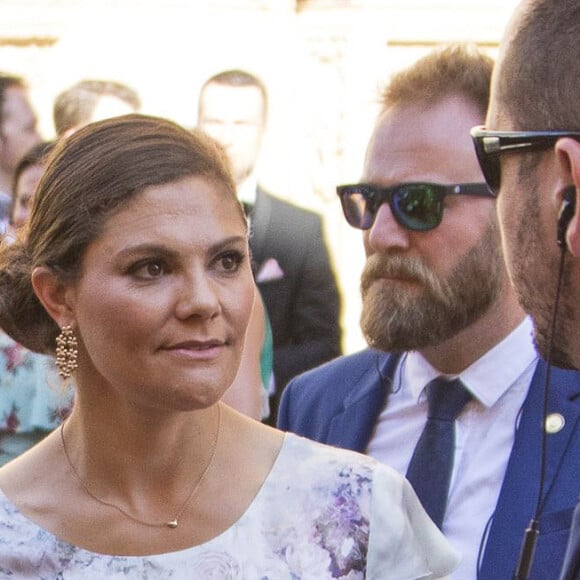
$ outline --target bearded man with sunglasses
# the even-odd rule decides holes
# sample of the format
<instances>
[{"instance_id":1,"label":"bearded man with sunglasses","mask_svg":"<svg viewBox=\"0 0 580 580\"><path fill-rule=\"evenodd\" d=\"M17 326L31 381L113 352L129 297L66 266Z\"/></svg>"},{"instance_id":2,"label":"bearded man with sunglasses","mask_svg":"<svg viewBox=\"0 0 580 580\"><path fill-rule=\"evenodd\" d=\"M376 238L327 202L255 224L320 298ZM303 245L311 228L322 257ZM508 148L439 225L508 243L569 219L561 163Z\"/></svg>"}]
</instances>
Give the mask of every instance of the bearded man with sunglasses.
<instances>
[{"instance_id":1,"label":"bearded man with sunglasses","mask_svg":"<svg viewBox=\"0 0 580 580\"><path fill-rule=\"evenodd\" d=\"M494 193L485 185L469 135L470 128L484 119L488 104L492 61L474 48L454 44L437 50L393 77L382 97L382 107L367 149L362 184L340 186L337 191L348 223L362 230L367 259L361 282L363 305L361 325L371 348L336 360L294 379L283 394L278 427L324 442L370 454L408 476L429 514L464 558L452 579L506 580L514 575L525 529L534 511L538 487L543 413L543 379L546 368L533 347L531 322L519 305L503 262ZM549 516L574 506L578 492L575 456L580 458L580 436L562 400L557 400L551 411L550 467L545 480L545 510L531 578L555 578L565 554L566 524ZM555 369L551 378L562 392L579 391L578 374ZM447 447L429 448L437 429L444 433ZM457 392L462 400L449 417L445 408Z\"/></svg>"},{"instance_id":2,"label":"bearded man with sunglasses","mask_svg":"<svg viewBox=\"0 0 580 580\"><path fill-rule=\"evenodd\" d=\"M497 69L494 74L486 127L475 127L472 132L477 154L486 180L498 196L498 211L507 264L520 301L533 318L536 345L543 357L560 367L580 369L580 203L578 196L580 180L580 52L578 41L580 30L580 3L567 0L524 0L518 6L507 28L501 44ZM580 506L576 509L566 560L561 580L580 579ZM566 426L572 431L578 421L578 389L561 392L561 385L551 383L549 393L551 399L567 396L569 407L575 406L576 413ZM575 480L580 481L580 454L576 448Z\"/></svg>"}]
</instances>

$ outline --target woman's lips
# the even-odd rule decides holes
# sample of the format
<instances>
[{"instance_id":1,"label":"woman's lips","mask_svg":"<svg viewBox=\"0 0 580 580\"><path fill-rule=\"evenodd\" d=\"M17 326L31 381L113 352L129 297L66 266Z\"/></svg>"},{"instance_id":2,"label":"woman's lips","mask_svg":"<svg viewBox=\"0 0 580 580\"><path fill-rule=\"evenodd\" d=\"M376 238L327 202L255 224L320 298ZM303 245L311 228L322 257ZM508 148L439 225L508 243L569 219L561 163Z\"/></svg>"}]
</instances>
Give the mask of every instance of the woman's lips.
<instances>
[{"instance_id":1,"label":"woman's lips","mask_svg":"<svg viewBox=\"0 0 580 580\"><path fill-rule=\"evenodd\" d=\"M174 343L162 349L168 352L181 356L197 359L214 358L220 354L226 345L226 341L215 339L208 340L190 340Z\"/></svg>"}]
</instances>

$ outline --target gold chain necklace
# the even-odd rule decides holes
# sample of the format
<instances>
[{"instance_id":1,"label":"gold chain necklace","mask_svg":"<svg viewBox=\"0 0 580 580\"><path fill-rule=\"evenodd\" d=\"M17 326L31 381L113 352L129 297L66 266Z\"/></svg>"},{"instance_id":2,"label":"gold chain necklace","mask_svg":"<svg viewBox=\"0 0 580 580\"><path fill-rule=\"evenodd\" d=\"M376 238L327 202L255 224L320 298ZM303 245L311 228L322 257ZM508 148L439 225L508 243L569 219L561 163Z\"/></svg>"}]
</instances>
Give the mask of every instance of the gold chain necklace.
<instances>
[{"instance_id":1,"label":"gold chain necklace","mask_svg":"<svg viewBox=\"0 0 580 580\"><path fill-rule=\"evenodd\" d=\"M221 430L221 406L218 402L217 409L217 427L211 457L199 479L193 488L186 500L173 519L166 522L148 522L140 519L134 516L121 507L113 503L102 499L93 493L74 467L67 449L64 436L64 421L60 428L61 441L64 453L71 470L81 486L88 495L96 501L101 504L115 509L128 518L139 524L150 527L167 527L173 529L178 527L179 521L187 509L205 479L213 464L216 456Z\"/></svg>"}]
</instances>

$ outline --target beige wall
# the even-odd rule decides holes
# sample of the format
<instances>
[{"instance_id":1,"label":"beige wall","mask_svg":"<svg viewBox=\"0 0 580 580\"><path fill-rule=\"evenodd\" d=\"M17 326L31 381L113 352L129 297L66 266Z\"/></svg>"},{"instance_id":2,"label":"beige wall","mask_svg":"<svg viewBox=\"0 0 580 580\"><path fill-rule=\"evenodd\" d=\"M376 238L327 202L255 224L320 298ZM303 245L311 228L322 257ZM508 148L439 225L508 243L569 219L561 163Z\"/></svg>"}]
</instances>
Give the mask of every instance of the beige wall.
<instances>
[{"instance_id":1,"label":"beige wall","mask_svg":"<svg viewBox=\"0 0 580 580\"><path fill-rule=\"evenodd\" d=\"M344 224L333 188L336 183L358 180L366 142L373 122L377 90L393 72L421 56L439 42L454 41L476 42L493 55L506 23L516 4L516 0L69 0L0 0L0 70L22 74L28 79L44 136L52 137L51 105L58 92L81 78L113 78L134 86L142 96L144 112L166 116L186 125L194 125L197 93L204 78L225 67L243 67L262 75L270 90L271 105L270 126L260 167L264 184L277 194L325 214L327 234L343 293L344 309L345 349L350 352L364 346L358 327L360 305L358 282L363 259L361 235Z\"/></svg>"}]
</instances>

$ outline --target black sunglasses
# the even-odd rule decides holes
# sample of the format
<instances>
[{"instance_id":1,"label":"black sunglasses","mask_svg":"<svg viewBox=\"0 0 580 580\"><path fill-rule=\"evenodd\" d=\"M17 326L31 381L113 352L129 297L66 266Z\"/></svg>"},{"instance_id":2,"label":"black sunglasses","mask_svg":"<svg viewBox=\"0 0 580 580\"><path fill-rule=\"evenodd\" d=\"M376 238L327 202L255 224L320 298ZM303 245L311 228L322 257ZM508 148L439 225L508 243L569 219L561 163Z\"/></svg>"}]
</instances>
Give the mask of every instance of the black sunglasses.
<instances>
[{"instance_id":1,"label":"black sunglasses","mask_svg":"<svg viewBox=\"0 0 580 580\"><path fill-rule=\"evenodd\" d=\"M493 131L487 130L482 126L478 126L471 129L471 135L475 146L476 154L484 176L488 185L495 195L499 194L501 173L500 168L500 155L505 152L524 152L536 150L544 150L550 148L561 138L569 137L580 141L580 132L556 131Z\"/></svg>"},{"instance_id":2,"label":"black sunglasses","mask_svg":"<svg viewBox=\"0 0 580 580\"><path fill-rule=\"evenodd\" d=\"M471 183L446 185L430 183L402 183L392 187L381 188L370 184L341 185L336 188L346 220L353 227L364 230L369 229L373 224L379 208L383 203L388 202L392 213L397 222L408 230L424 232L435 228L441 223L444 207L443 200L446 195L469 195L494 197L485 183Z\"/></svg>"}]
</instances>

